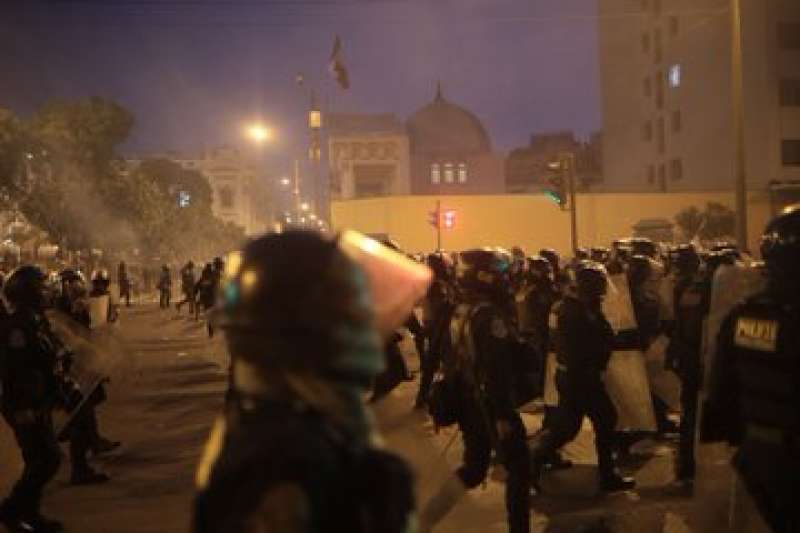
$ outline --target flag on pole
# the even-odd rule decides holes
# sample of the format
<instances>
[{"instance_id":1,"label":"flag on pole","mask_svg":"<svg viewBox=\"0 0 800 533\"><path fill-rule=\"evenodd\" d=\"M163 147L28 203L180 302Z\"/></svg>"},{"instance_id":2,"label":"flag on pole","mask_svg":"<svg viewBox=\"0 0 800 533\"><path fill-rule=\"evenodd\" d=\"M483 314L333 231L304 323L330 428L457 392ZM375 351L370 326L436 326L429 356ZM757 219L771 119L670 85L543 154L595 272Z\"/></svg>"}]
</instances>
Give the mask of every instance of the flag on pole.
<instances>
[{"instance_id":1,"label":"flag on pole","mask_svg":"<svg viewBox=\"0 0 800 533\"><path fill-rule=\"evenodd\" d=\"M331 74L337 82L341 88L346 90L350 88L349 76L343 59L341 38L337 35L335 39L329 65Z\"/></svg>"}]
</instances>

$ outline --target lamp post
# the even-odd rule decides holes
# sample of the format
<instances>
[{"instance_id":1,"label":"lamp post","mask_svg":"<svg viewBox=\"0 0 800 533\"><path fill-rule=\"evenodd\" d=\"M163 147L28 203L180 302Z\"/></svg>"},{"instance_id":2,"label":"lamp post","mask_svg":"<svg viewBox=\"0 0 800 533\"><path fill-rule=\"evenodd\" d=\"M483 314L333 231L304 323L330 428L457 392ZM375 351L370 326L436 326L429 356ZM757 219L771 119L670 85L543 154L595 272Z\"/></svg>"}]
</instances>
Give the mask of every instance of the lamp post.
<instances>
[{"instance_id":1,"label":"lamp post","mask_svg":"<svg viewBox=\"0 0 800 533\"><path fill-rule=\"evenodd\" d=\"M747 249L748 227L747 198L746 163L744 123L742 44L741 0L731 0L731 18L732 88L733 120L735 151L735 159L734 163L735 173L736 208L736 235L739 247L743 249Z\"/></svg>"}]
</instances>

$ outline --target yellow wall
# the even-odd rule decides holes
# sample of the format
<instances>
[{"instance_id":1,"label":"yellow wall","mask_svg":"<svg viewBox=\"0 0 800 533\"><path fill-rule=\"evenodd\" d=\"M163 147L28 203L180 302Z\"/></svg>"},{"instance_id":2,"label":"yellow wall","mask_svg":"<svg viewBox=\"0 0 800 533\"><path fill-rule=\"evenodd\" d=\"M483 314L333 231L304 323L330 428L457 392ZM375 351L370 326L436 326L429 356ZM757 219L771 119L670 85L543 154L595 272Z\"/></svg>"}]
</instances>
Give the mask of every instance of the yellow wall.
<instances>
[{"instance_id":1,"label":"yellow wall","mask_svg":"<svg viewBox=\"0 0 800 533\"><path fill-rule=\"evenodd\" d=\"M339 201L332 204L332 222L334 229L351 228L366 233L388 233L408 251L430 251L436 247L436 232L428 222L428 213L435 209L436 201L441 200L443 208L457 211L455 229L442 231L443 249L460 250L478 246L521 246L528 252L547 246L563 251L570 250L570 230L569 213L562 211L543 195L439 196L408 196ZM642 219L651 218L673 219L676 213L685 207L693 205L703 209L707 202L713 201L734 207L734 197L732 192L700 192L696 193L604 193L581 194L577 197L579 246L608 246L613 239L633 235L632 226ZM757 250L758 239L770 215L766 193L752 192L749 198L749 242L751 250Z\"/></svg>"}]
</instances>

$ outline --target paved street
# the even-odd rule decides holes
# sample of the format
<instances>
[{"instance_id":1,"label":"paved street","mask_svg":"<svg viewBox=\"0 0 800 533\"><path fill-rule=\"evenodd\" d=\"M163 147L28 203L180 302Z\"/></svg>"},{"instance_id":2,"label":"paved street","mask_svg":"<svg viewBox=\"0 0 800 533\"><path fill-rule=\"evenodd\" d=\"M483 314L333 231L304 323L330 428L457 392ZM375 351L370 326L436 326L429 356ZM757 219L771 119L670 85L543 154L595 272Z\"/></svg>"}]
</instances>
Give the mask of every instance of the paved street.
<instances>
[{"instance_id":1,"label":"paved street","mask_svg":"<svg viewBox=\"0 0 800 533\"><path fill-rule=\"evenodd\" d=\"M66 459L55 482L49 486L45 500L46 512L65 521L69 531L85 533L100 532L185 532L189 523L194 469L210 424L224 397L226 363L220 341L208 341L204 326L172 310L162 311L152 304L123 310L121 324L107 332L90 334L67 332L73 343L95 366L108 369L112 377L108 402L98 410L103 433L124 443L121 449L96 463L113 477L110 483L97 487L71 487L67 483L70 468ZM657 531L674 532L719 530L725 519L730 474L721 451L702 448L701 482L691 499L663 488L670 481L672 444L647 442L638 449L641 453L630 467L640 484L637 492L600 498L594 494L594 474L591 430L586 426L577 440L566 448L566 455L577 463L573 469L548 475L543 482L545 494L532 501L537 531ZM460 439L449 428L436 435L424 416L410 410L416 384L407 382L375 409L388 446L406 456L418 471L420 502L456 467L461 451ZM486 486L470 493L437 532L504 531L501 471L496 468ZM20 466L6 426L0 427L0 491L6 493ZM540 416L526 413L525 422L531 432L539 425Z\"/></svg>"}]
</instances>

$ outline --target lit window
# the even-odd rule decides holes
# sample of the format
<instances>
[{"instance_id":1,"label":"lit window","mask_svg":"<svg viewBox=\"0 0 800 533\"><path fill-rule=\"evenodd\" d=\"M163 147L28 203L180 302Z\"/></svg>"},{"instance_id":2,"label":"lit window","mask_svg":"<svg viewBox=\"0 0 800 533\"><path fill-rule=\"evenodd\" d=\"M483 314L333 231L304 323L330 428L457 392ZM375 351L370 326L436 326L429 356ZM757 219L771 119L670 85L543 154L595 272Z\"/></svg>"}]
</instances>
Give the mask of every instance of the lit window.
<instances>
[{"instance_id":1,"label":"lit window","mask_svg":"<svg viewBox=\"0 0 800 533\"><path fill-rule=\"evenodd\" d=\"M440 166L437 162L431 165L431 182L434 184L439 184L441 181L441 175Z\"/></svg>"},{"instance_id":2,"label":"lit window","mask_svg":"<svg viewBox=\"0 0 800 533\"><path fill-rule=\"evenodd\" d=\"M675 64L670 67L668 76L670 87L675 88L679 87L681 85L682 77L682 70L680 64Z\"/></svg>"},{"instance_id":3,"label":"lit window","mask_svg":"<svg viewBox=\"0 0 800 533\"><path fill-rule=\"evenodd\" d=\"M465 163L460 163L458 169L458 179L459 183L466 183L467 181L467 167Z\"/></svg>"},{"instance_id":4,"label":"lit window","mask_svg":"<svg viewBox=\"0 0 800 533\"><path fill-rule=\"evenodd\" d=\"M446 163L445 165L444 178L445 183L453 183L454 181L454 175L453 164L451 163Z\"/></svg>"}]
</instances>

